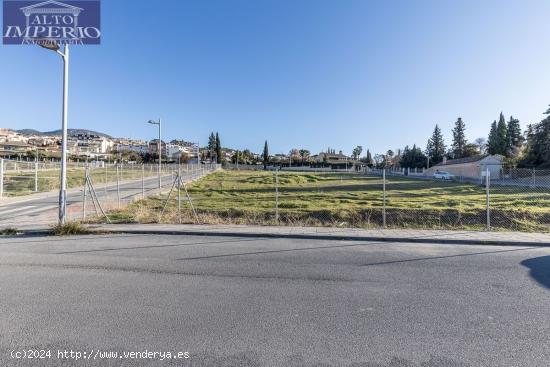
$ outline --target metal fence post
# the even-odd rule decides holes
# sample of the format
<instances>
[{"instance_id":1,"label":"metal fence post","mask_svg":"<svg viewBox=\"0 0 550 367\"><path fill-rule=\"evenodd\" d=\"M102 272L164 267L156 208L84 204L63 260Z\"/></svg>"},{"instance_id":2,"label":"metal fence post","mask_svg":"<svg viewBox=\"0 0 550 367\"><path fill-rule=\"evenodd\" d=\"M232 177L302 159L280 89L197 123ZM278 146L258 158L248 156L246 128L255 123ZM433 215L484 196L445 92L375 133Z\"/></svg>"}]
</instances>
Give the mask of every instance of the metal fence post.
<instances>
[{"instance_id":1,"label":"metal fence post","mask_svg":"<svg viewBox=\"0 0 550 367\"><path fill-rule=\"evenodd\" d=\"M116 165L116 169L117 187L117 193L118 205L118 209L120 209L120 204L121 206L120 199L120 188L119 171L119 164Z\"/></svg>"},{"instance_id":2,"label":"metal fence post","mask_svg":"<svg viewBox=\"0 0 550 367\"><path fill-rule=\"evenodd\" d=\"M279 189L278 191L279 183L278 174L278 170L276 167L275 172L275 197L276 201L275 212L275 219L277 224L279 224Z\"/></svg>"},{"instance_id":3,"label":"metal fence post","mask_svg":"<svg viewBox=\"0 0 550 367\"><path fill-rule=\"evenodd\" d=\"M82 216L82 220L85 221L86 219L86 207L87 195L88 175L88 167L86 167L85 170L84 191L83 189L83 201Z\"/></svg>"},{"instance_id":4,"label":"metal fence post","mask_svg":"<svg viewBox=\"0 0 550 367\"><path fill-rule=\"evenodd\" d=\"M38 162L33 163L35 164L35 192L38 192Z\"/></svg>"},{"instance_id":5,"label":"metal fence post","mask_svg":"<svg viewBox=\"0 0 550 367\"><path fill-rule=\"evenodd\" d=\"M145 197L144 179L145 171L144 164L142 164L142 177L141 182L142 186L141 184L142 192L142 199L146 198Z\"/></svg>"},{"instance_id":6,"label":"metal fence post","mask_svg":"<svg viewBox=\"0 0 550 367\"><path fill-rule=\"evenodd\" d=\"M177 191L178 209L178 220L180 225L182 223L181 216L181 166L178 162L178 169L177 178L178 182L177 187L178 193Z\"/></svg>"},{"instance_id":7,"label":"metal fence post","mask_svg":"<svg viewBox=\"0 0 550 367\"><path fill-rule=\"evenodd\" d=\"M536 172L534 167L532 170L532 183L534 187L536 184Z\"/></svg>"},{"instance_id":8,"label":"metal fence post","mask_svg":"<svg viewBox=\"0 0 550 367\"><path fill-rule=\"evenodd\" d=\"M383 172L383 214L383 227L386 228L386 170L384 167Z\"/></svg>"},{"instance_id":9,"label":"metal fence post","mask_svg":"<svg viewBox=\"0 0 550 367\"><path fill-rule=\"evenodd\" d=\"M3 197L4 181L4 159L0 159L0 199L4 198Z\"/></svg>"},{"instance_id":10,"label":"metal fence post","mask_svg":"<svg viewBox=\"0 0 550 367\"><path fill-rule=\"evenodd\" d=\"M485 192L487 208L487 230L490 231L491 229L491 201L490 196L491 192L490 187L491 182L489 168L485 171Z\"/></svg>"},{"instance_id":11,"label":"metal fence post","mask_svg":"<svg viewBox=\"0 0 550 367\"><path fill-rule=\"evenodd\" d=\"M107 162L104 161L105 173L105 180L104 191L106 195L107 193L107 186L108 178L108 174L107 170L108 170L107 166Z\"/></svg>"}]
</instances>

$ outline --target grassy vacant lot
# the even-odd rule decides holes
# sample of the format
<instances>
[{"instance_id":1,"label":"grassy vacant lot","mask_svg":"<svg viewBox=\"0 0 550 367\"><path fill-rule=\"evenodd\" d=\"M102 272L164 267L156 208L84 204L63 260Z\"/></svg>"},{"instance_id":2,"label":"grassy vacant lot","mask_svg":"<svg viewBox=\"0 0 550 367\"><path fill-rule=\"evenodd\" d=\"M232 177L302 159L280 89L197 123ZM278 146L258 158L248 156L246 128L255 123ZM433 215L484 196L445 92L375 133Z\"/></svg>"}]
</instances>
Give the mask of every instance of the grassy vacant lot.
<instances>
[{"instance_id":1,"label":"grassy vacant lot","mask_svg":"<svg viewBox=\"0 0 550 367\"><path fill-rule=\"evenodd\" d=\"M187 186L201 222L216 223L276 224L376 228L383 224L384 203L381 178L377 177L335 173L279 173L278 209L276 205L275 176L273 172L255 171L220 171ZM390 227L471 229L484 228L486 224L486 199L485 188L475 184L427 181L401 177L389 177L386 186L386 224ZM491 226L498 229L550 231L550 190L493 186L491 193ZM134 203L122 212L112 212L113 219L143 222L179 222L174 195L161 219L159 213L166 195ZM193 222L188 202L182 201L182 222ZM182 189L182 200L186 197Z\"/></svg>"}]
</instances>

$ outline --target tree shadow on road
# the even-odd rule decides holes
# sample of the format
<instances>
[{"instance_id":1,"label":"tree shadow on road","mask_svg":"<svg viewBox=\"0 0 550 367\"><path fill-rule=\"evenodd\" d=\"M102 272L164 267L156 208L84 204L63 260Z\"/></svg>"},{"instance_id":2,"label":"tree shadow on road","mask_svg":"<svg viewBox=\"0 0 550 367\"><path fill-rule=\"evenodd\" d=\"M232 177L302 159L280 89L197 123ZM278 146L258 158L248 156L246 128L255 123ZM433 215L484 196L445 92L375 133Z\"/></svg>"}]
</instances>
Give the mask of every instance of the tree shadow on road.
<instances>
[{"instance_id":1,"label":"tree shadow on road","mask_svg":"<svg viewBox=\"0 0 550 367\"><path fill-rule=\"evenodd\" d=\"M550 289L550 256L542 256L539 257L528 259L521 262L521 266L522 265L530 269L529 275L540 284L546 288Z\"/></svg>"}]
</instances>

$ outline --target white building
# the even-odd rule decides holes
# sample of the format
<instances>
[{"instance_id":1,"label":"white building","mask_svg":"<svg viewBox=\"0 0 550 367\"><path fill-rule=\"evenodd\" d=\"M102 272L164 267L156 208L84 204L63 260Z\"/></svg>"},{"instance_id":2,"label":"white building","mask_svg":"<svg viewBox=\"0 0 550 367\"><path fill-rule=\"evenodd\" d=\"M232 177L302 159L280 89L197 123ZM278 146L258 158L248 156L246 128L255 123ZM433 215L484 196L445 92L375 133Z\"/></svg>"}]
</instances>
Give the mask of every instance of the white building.
<instances>
[{"instance_id":1,"label":"white building","mask_svg":"<svg viewBox=\"0 0 550 367\"><path fill-rule=\"evenodd\" d=\"M165 151L166 156L170 158L175 159L182 154L182 147L181 147L178 145L167 143L166 146Z\"/></svg>"},{"instance_id":2,"label":"white building","mask_svg":"<svg viewBox=\"0 0 550 367\"><path fill-rule=\"evenodd\" d=\"M2 128L0 128L0 142L19 142L26 143L28 139L24 136L10 129Z\"/></svg>"},{"instance_id":3,"label":"white building","mask_svg":"<svg viewBox=\"0 0 550 367\"><path fill-rule=\"evenodd\" d=\"M67 148L70 154L78 155L79 156L96 157L109 154L114 145L112 140L102 136L87 134L78 134L67 137Z\"/></svg>"},{"instance_id":4,"label":"white building","mask_svg":"<svg viewBox=\"0 0 550 367\"><path fill-rule=\"evenodd\" d=\"M144 154L148 152L148 146L146 143L142 144L127 143L129 144L117 144L116 146L116 150L118 153L127 152L134 152L140 154Z\"/></svg>"}]
</instances>

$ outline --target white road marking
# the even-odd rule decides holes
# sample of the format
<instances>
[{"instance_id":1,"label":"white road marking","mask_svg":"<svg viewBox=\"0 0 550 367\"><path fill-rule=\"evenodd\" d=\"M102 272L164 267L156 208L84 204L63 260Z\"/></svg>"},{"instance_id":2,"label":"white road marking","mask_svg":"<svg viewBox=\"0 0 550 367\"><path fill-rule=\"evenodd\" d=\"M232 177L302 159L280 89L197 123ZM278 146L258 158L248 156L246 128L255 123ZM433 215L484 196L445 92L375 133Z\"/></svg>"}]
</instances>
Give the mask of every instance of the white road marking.
<instances>
[{"instance_id":1,"label":"white road marking","mask_svg":"<svg viewBox=\"0 0 550 367\"><path fill-rule=\"evenodd\" d=\"M30 209L37 207L35 206L26 206L22 207L14 209L3 211L5 210L0 210L0 214L6 214L15 212Z\"/></svg>"},{"instance_id":2,"label":"white road marking","mask_svg":"<svg viewBox=\"0 0 550 367\"><path fill-rule=\"evenodd\" d=\"M0 217L0 221L19 220L18 218L24 217L29 215L33 213L51 210L57 208L57 206L48 206L38 207L33 206L29 207L26 207L17 209L17 211L19 211L25 209L30 209L34 208L36 209L26 211L22 213L17 213L17 216ZM3 212L0 214L4 214Z\"/></svg>"}]
</instances>

